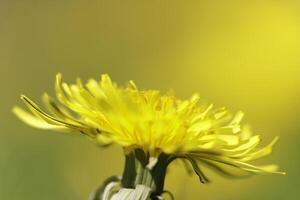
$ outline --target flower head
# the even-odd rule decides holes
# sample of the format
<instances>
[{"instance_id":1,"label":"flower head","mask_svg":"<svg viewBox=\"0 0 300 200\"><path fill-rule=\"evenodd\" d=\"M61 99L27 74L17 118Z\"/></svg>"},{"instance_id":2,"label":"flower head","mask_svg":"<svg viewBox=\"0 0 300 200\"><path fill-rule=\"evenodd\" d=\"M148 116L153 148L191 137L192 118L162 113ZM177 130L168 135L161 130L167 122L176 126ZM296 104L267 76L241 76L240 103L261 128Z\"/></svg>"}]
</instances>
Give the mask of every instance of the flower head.
<instances>
[{"instance_id":1,"label":"flower head","mask_svg":"<svg viewBox=\"0 0 300 200\"><path fill-rule=\"evenodd\" d=\"M21 120L34 127L65 132L79 132L88 136L102 145L117 144L123 146L127 153L139 148L152 157L157 158L162 154L169 155L173 158L179 158L190 161L192 166L203 182L206 180L196 163L201 162L214 167L220 171L228 174L226 166L230 166L245 172L256 173L278 173L276 165L256 166L248 163L270 154L273 146L277 140L277 136L269 145L259 149L260 135L252 135L249 127L239 125L244 115L241 111L232 116L225 108L214 109L212 105L205 106L200 104L198 94L193 95L189 100L181 100L170 94L161 94L156 90L139 90L132 81L122 88L112 81L108 75L102 75L101 80L97 81L93 79L89 80L84 86L79 78L76 84L69 85L61 82L61 75L57 74L55 87L57 101L53 100L48 94L44 94L43 99L47 113L25 96L20 96L32 114L29 113L18 107L13 108L15 113Z\"/></svg>"}]
</instances>

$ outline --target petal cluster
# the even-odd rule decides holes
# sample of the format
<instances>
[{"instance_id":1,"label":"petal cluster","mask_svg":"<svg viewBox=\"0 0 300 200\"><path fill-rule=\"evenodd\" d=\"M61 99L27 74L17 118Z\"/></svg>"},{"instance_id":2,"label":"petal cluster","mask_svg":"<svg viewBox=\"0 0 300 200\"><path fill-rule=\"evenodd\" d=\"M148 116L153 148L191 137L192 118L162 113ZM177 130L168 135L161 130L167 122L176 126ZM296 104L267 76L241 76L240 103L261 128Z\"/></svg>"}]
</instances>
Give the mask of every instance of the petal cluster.
<instances>
[{"instance_id":1,"label":"petal cluster","mask_svg":"<svg viewBox=\"0 0 300 200\"><path fill-rule=\"evenodd\" d=\"M277 136L269 145L262 148L257 147L261 140L259 135L253 135L249 127L240 125L243 115L242 111L233 116L224 108L215 109L212 105L201 105L198 97L197 93L187 100L181 100L170 94L161 94L156 90L139 90L132 81L122 87L111 81L109 75L103 75L99 81L91 79L84 85L79 78L75 84L69 84L62 82L60 73L56 78L55 90L56 100L45 94L42 99L46 110L42 109L25 96L20 96L31 112L26 111L18 107L13 108L15 113L21 120L34 127L65 132L79 132L92 138L102 145L119 144L128 150L138 148L156 158L161 152L167 154L190 161L197 173L197 163L201 162L213 167L225 173L229 173L225 166L230 166L251 173L260 173L265 172L278 173L276 165L271 165L258 167L248 163L270 154L273 146L277 140Z\"/></svg>"}]
</instances>

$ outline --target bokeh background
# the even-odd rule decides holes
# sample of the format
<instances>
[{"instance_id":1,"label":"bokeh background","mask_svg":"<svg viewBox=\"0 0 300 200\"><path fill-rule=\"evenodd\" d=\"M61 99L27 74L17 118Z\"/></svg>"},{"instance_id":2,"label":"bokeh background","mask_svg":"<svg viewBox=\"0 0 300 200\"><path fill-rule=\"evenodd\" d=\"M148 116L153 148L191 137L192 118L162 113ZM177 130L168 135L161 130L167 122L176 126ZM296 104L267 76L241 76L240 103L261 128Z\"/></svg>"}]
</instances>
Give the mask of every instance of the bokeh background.
<instances>
[{"instance_id":1,"label":"bokeh background","mask_svg":"<svg viewBox=\"0 0 300 200\"><path fill-rule=\"evenodd\" d=\"M155 88L163 91L174 90L179 97L187 98L194 92L199 92L206 101L212 102L217 106L225 106L234 111L243 110L246 114L245 122L252 124L254 132L263 135L265 145L275 136L279 134L280 140L276 147L273 155L265 159L263 163L277 163L287 172L286 176L267 175L238 180L230 180L219 176L209 170L205 170L213 182L207 185L200 184L196 176L189 177L180 165L173 165L167 178L166 188L172 191L177 199L242 200L280 200L284 199L293 200L300 199L299 191L300 179L300 124L299 120L300 108L300 2L287 0L277 1L166 1L158 0L146 1L54 0L50 1L34 0L0 0L0 85L1 89L0 108L0 200L84 200L107 177L114 174L121 174L123 166L123 156L120 148L99 149L89 139L79 136L71 136L33 129L20 122L11 112L12 106L23 103L19 100L19 94L25 94L38 101L44 91L53 92L55 74L60 71L67 82L73 82L77 76L85 80L92 77L97 78L103 73L109 73L114 80L121 84L132 78L140 88Z\"/></svg>"}]
</instances>

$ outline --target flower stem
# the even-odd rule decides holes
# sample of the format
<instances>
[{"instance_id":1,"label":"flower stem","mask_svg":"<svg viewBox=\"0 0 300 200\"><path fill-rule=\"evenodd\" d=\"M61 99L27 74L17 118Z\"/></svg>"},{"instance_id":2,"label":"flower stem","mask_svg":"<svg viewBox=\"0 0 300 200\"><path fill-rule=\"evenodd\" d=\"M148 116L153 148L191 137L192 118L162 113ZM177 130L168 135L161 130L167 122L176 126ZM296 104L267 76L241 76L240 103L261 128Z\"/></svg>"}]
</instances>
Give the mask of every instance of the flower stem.
<instances>
[{"instance_id":1,"label":"flower stem","mask_svg":"<svg viewBox=\"0 0 300 200\"><path fill-rule=\"evenodd\" d=\"M152 158L148 155L144 153L144 151L140 149L136 149L128 154L126 154L124 171L122 178L122 187L127 188L134 188L138 185L143 185L149 187L151 190L151 199L154 199L154 196L160 195L163 191L166 172L167 167L168 163L168 155L162 154L157 158Z\"/></svg>"}]
</instances>

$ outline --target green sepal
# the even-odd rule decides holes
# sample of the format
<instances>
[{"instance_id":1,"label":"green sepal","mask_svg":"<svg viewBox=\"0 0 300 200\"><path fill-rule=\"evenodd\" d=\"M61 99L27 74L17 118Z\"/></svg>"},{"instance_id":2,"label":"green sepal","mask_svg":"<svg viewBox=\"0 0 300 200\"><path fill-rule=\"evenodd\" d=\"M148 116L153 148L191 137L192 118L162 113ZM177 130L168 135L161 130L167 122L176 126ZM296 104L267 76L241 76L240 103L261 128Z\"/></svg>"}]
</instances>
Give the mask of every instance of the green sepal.
<instances>
[{"instance_id":1,"label":"green sepal","mask_svg":"<svg viewBox=\"0 0 300 200\"><path fill-rule=\"evenodd\" d=\"M113 195L118 192L121 186L121 178L117 176L112 176L108 178L107 178L97 190L90 195L89 200L110 200ZM110 185L112 187L108 188L106 188Z\"/></svg>"},{"instance_id":2,"label":"green sepal","mask_svg":"<svg viewBox=\"0 0 300 200\"><path fill-rule=\"evenodd\" d=\"M185 157L185 159L187 159L190 163L194 171L197 175L198 176L201 183L206 184L204 183L209 183L210 181L204 174L200 168L197 163L193 158L189 157Z\"/></svg>"}]
</instances>

